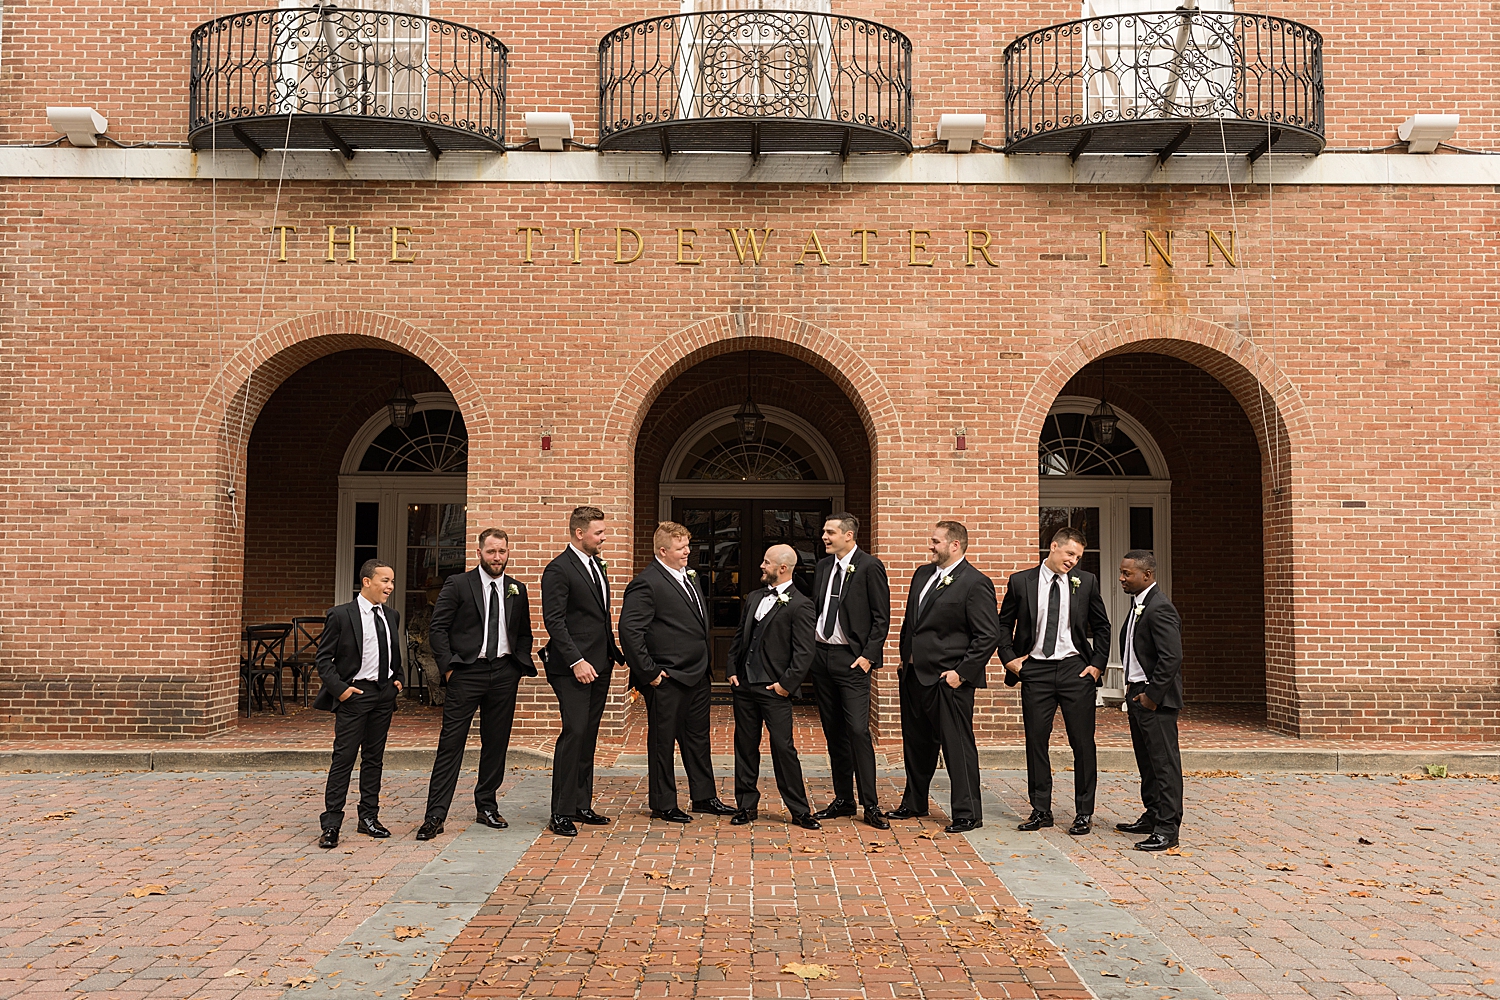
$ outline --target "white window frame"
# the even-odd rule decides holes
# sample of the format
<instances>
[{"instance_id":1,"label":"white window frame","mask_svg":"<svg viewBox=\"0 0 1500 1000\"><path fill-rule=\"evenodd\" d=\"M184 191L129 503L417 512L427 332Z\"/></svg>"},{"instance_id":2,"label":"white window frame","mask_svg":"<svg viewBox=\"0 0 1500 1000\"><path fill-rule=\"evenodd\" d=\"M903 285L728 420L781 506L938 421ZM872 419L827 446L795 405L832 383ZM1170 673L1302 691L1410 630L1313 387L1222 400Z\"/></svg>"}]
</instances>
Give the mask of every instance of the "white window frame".
<instances>
[{"instance_id":1,"label":"white window frame","mask_svg":"<svg viewBox=\"0 0 1500 1000\"><path fill-rule=\"evenodd\" d=\"M694 36L697 19L683 18L678 55L678 117L684 119L715 118L719 105L700 92L698 83L701 73L701 52L705 44ZM793 17L799 14L831 14L831 0L685 0L681 0L681 14L727 12L771 11ZM824 17L810 17L810 34L817 49L810 95L815 101L813 118L828 119L832 116L833 98L831 73L832 55L831 21ZM755 104L770 103L780 97L780 93L762 93L763 73L758 68L751 78L751 93L740 95L741 100L752 99ZM748 47L769 49L784 44L779 37L748 43Z\"/></svg>"},{"instance_id":2,"label":"white window frame","mask_svg":"<svg viewBox=\"0 0 1500 1000\"><path fill-rule=\"evenodd\" d=\"M1111 69L1117 65L1131 66L1137 60L1137 49L1119 44L1118 35L1112 44L1108 36L1090 30L1086 25L1081 33L1085 66L1089 67L1089 91L1085 96L1085 107L1090 121L1099 113L1111 114L1109 120L1146 120L1165 117L1182 117L1176 113L1167 114L1165 106L1152 107L1149 96L1138 93L1136 76L1132 73L1121 75ZM1136 14L1157 13L1168 18L1180 4L1171 0L1082 0L1080 17L1085 20ZM1197 28L1190 28L1185 18L1175 37L1176 54L1179 59L1192 31L1196 40L1205 45L1214 40L1210 33ZM1233 0L1179 0L1181 6L1208 12L1233 12ZM1212 103L1212 96L1194 96L1191 106L1200 106ZM1178 81L1174 78L1166 82L1169 89L1174 95ZM1227 76L1219 81L1226 88L1232 82Z\"/></svg>"},{"instance_id":3,"label":"white window frame","mask_svg":"<svg viewBox=\"0 0 1500 1000\"><path fill-rule=\"evenodd\" d=\"M417 102L400 104L416 122L425 119L428 71L425 28L410 34L401 33L394 19L388 32L379 31L371 44L347 40L337 47L325 28L317 37L283 37L278 46L278 52L289 46L325 44L340 51L344 57L339 72L348 93L336 104L333 94L319 94L317 111L331 113L371 113L385 97L385 117L396 117L398 92L409 102L413 96ZM281 82L289 96L279 109L281 114L303 111L296 95L302 85L299 50L297 57L277 61ZM373 10L397 15L428 16L429 0L361 0L359 10ZM397 75L420 74L420 85L397 91ZM280 9L305 9L311 6L310 0L279 0ZM395 59L397 47L405 45L411 57L398 72ZM286 36L290 26L284 24L279 30ZM304 27L319 22L298 21ZM420 11L403 9L420 5ZM321 86L330 87L330 81L324 80Z\"/></svg>"}]
</instances>

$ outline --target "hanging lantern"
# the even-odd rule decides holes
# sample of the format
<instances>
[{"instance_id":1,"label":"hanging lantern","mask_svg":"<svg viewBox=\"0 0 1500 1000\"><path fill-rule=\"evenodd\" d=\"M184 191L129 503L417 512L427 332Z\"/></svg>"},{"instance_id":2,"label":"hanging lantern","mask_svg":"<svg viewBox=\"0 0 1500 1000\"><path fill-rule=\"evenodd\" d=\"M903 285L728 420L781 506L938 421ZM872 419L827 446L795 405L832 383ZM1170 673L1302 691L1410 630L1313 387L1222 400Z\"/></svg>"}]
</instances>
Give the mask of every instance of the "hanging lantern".
<instances>
[{"instance_id":1,"label":"hanging lantern","mask_svg":"<svg viewBox=\"0 0 1500 1000\"><path fill-rule=\"evenodd\" d=\"M1113 443L1119 418L1112 406L1105 401L1101 399L1089 418L1095 440L1101 445L1108 446Z\"/></svg>"},{"instance_id":2,"label":"hanging lantern","mask_svg":"<svg viewBox=\"0 0 1500 1000\"><path fill-rule=\"evenodd\" d=\"M742 441L748 443L754 441L760 425L764 418L762 413L749 394L735 415L734 419L739 428Z\"/></svg>"},{"instance_id":3,"label":"hanging lantern","mask_svg":"<svg viewBox=\"0 0 1500 1000\"><path fill-rule=\"evenodd\" d=\"M388 400L387 405L389 420L391 425L399 429L404 429L410 426L417 403L415 399L404 387L404 375L398 382L398 388L392 397Z\"/></svg>"}]
</instances>

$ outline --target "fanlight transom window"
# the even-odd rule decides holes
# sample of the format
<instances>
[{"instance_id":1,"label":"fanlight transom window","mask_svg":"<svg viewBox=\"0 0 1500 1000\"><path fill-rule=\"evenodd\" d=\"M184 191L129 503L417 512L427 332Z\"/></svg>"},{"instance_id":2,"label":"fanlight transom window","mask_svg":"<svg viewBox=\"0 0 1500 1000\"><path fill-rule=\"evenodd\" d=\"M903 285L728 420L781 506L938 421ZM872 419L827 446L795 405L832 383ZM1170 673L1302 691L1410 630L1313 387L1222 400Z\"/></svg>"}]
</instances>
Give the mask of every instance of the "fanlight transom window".
<instances>
[{"instance_id":1,"label":"fanlight transom window","mask_svg":"<svg viewBox=\"0 0 1500 1000\"><path fill-rule=\"evenodd\" d=\"M1055 412L1047 416L1039 443L1039 472L1042 477L1152 477L1152 471L1145 455L1139 445L1122 426L1117 426L1113 440L1109 445L1100 444L1095 438L1085 413Z\"/></svg>"},{"instance_id":2,"label":"fanlight transom window","mask_svg":"<svg viewBox=\"0 0 1500 1000\"><path fill-rule=\"evenodd\" d=\"M462 474L467 472L467 433L461 416L457 411L439 408L427 408L414 412L410 425L405 428L389 426L379 433L365 450L358 467L358 472L440 474Z\"/></svg>"},{"instance_id":3,"label":"fanlight transom window","mask_svg":"<svg viewBox=\"0 0 1500 1000\"><path fill-rule=\"evenodd\" d=\"M732 422L718 426L699 437L687 451L678 467L676 478L680 480L738 481L816 481L831 479L815 449L794 430L769 421L763 421L754 439L748 442L742 439L737 425Z\"/></svg>"}]
</instances>

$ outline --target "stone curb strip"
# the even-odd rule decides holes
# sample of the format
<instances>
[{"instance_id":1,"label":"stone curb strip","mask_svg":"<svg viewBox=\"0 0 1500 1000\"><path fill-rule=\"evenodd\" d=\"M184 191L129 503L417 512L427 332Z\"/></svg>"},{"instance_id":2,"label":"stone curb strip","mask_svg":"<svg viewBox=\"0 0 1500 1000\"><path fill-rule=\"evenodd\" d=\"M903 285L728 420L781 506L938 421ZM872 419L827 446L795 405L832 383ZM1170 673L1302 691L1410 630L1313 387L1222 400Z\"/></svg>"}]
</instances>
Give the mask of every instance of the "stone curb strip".
<instances>
[{"instance_id":1,"label":"stone curb strip","mask_svg":"<svg viewBox=\"0 0 1500 1000\"><path fill-rule=\"evenodd\" d=\"M1449 775L1500 775L1500 751L1309 749L1182 749L1184 771L1236 771L1244 773L1310 773L1399 774L1424 772L1428 766L1445 766ZM0 751L0 773L86 771L302 771L327 769L330 749L184 749ZM436 748L388 748L384 766L391 770L431 770ZM1022 771L1025 767L1024 746L980 747L981 768ZM1132 751L1122 748L1099 748L1100 770L1129 772L1136 770ZM511 747L508 753L508 765L524 767L551 767L551 754L526 747ZM1071 767L1071 752L1055 746L1052 752L1053 767ZM644 755L621 755L615 767L645 767ZM826 767L825 755L802 755L806 767ZM478 767L478 747L466 751L465 768ZM714 766L732 765L732 757L715 754Z\"/></svg>"}]
</instances>

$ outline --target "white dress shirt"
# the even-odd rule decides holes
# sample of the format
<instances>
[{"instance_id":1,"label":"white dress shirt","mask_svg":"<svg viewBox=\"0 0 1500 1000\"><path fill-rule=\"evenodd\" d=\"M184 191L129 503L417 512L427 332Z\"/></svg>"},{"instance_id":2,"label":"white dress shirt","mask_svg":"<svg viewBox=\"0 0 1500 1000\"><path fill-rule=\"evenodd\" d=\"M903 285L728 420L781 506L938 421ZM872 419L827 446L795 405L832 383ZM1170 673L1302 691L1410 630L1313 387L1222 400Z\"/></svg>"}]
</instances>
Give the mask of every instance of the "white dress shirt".
<instances>
[{"instance_id":1,"label":"white dress shirt","mask_svg":"<svg viewBox=\"0 0 1500 1000\"><path fill-rule=\"evenodd\" d=\"M944 577L951 577L961 566L964 562L966 557L961 557L945 569L939 567L930 578L919 595L917 604L919 608L930 590Z\"/></svg>"},{"instance_id":2,"label":"white dress shirt","mask_svg":"<svg viewBox=\"0 0 1500 1000\"><path fill-rule=\"evenodd\" d=\"M1127 682L1147 682L1148 678L1137 657L1133 643L1135 626L1140 616L1137 613L1137 609L1143 606L1147 595L1156 586L1154 582L1141 592L1132 597L1131 607L1128 613L1122 656L1128 661Z\"/></svg>"},{"instance_id":3,"label":"white dress shirt","mask_svg":"<svg viewBox=\"0 0 1500 1000\"><path fill-rule=\"evenodd\" d=\"M361 594L356 599L361 619L361 627L363 638L360 670L355 675L354 680L378 682L379 676L379 646L374 617L377 613L382 614L382 621L390 648L388 652L388 679L394 676L395 659L394 654L396 636L382 606L376 606Z\"/></svg>"},{"instance_id":4,"label":"white dress shirt","mask_svg":"<svg viewBox=\"0 0 1500 1000\"><path fill-rule=\"evenodd\" d=\"M489 603L492 588L498 588L498 598L500 614L498 643L496 657L506 656L511 652L505 618L506 581L504 572L499 577L493 576L481 565L479 569L482 587L481 594L482 622L480 658L484 658L488 653L489 617Z\"/></svg>"},{"instance_id":5,"label":"white dress shirt","mask_svg":"<svg viewBox=\"0 0 1500 1000\"><path fill-rule=\"evenodd\" d=\"M588 555L574 545L570 544L569 548L579 559L583 564L584 573L589 579L597 581L600 589L601 598L608 604L607 589L604 583L603 573L594 558Z\"/></svg>"},{"instance_id":6,"label":"white dress shirt","mask_svg":"<svg viewBox=\"0 0 1500 1000\"><path fill-rule=\"evenodd\" d=\"M840 586L840 596L841 602L845 585L848 581L847 569L854 555L858 550L857 544L843 558L837 558L830 574L825 592L824 611L816 629L817 641L836 646L847 646L848 641L842 630L837 615L830 622L828 619L834 582L838 579ZM831 631L826 631L827 636L825 640L825 626L831 627Z\"/></svg>"},{"instance_id":7,"label":"white dress shirt","mask_svg":"<svg viewBox=\"0 0 1500 1000\"><path fill-rule=\"evenodd\" d=\"M1068 574L1055 574L1044 561L1040 566L1037 601L1036 639L1029 658L1046 661L1058 661L1079 654L1073 642L1070 620L1072 588ZM1059 625L1054 652L1051 656L1045 656L1043 650L1045 643L1045 628L1048 615L1051 584L1054 578L1059 581Z\"/></svg>"},{"instance_id":8,"label":"white dress shirt","mask_svg":"<svg viewBox=\"0 0 1500 1000\"><path fill-rule=\"evenodd\" d=\"M695 581L690 580L687 575L687 569L676 569L668 565L658 557L657 561L684 589L691 592L690 600L700 613L704 610L702 606L702 596L696 585Z\"/></svg>"},{"instance_id":9,"label":"white dress shirt","mask_svg":"<svg viewBox=\"0 0 1500 1000\"><path fill-rule=\"evenodd\" d=\"M790 579L784 583L775 586L761 601L754 615L756 621L761 621L768 614L780 595L785 594L794 582Z\"/></svg>"}]
</instances>

